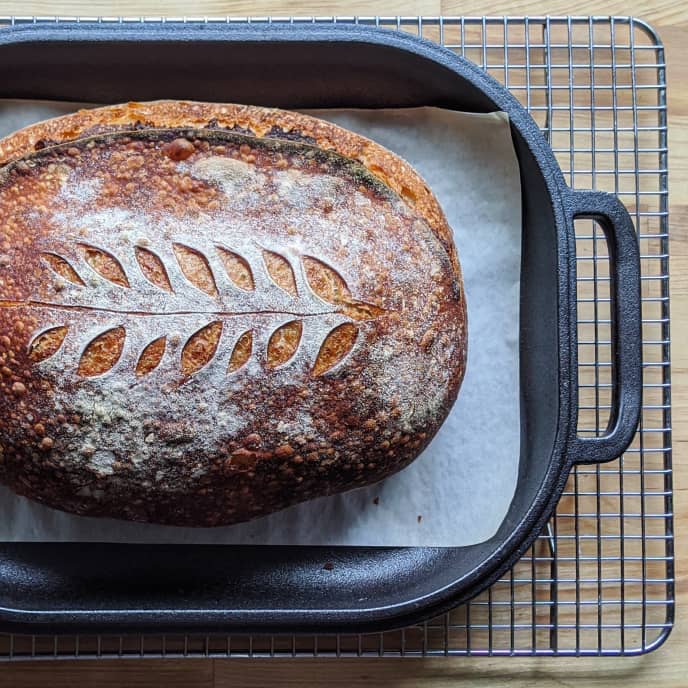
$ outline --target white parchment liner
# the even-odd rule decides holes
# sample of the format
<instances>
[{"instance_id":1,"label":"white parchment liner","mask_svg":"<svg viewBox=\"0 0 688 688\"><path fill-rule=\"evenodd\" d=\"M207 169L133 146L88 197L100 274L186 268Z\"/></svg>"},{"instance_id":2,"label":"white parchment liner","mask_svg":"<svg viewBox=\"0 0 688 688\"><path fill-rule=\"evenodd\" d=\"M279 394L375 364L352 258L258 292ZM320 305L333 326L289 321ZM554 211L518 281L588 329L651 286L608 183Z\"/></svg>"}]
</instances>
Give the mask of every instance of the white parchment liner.
<instances>
[{"instance_id":1,"label":"white parchment liner","mask_svg":"<svg viewBox=\"0 0 688 688\"><path fill-rule=\"evenodd\" d=\"M196 529L156 526L74 516L41 506L0 487L0 539L11 541L113 541L122 542L393 546L463 546L485 541L498 530L513 496L517 478L520 440L518 370L519 289L521 233L521 198L518 164L510 134L508 118L504 113L478 115L431 108L396 110L334 110L311 112L378 141L411 163L435 192L453 229L464 274L468 307L469 357L466 376L456 405L429 448L410 467L378 484L341 495L318 499L248 523L229 527ZM0 100L0 137L35 121L77 110L76 104Z\"/></svg>"}]
</instances>

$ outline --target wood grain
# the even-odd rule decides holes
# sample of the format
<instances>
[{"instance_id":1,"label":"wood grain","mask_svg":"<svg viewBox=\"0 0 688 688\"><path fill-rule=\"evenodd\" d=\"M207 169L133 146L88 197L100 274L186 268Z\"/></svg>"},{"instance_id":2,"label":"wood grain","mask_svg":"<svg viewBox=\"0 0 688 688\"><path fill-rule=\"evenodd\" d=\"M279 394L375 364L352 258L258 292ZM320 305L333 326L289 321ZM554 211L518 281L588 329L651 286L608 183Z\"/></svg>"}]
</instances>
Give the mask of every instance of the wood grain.
<instances>
[{"instance_id":1,"label":"wood grain","mask_svg":"<svg viewBox=\"0 0 688 688\"><path fill-rule=\"evenodd\" d=\"M685 26L688 22L685 5L681 0L580 0L574 4L566 0L554 0L544 3L539 0L497 0L490 2L483 0L380 0L373 2L362 0L320 0L296 0L289 2L281 0L154 0L60 0L1 0L0 14L53 16L57 13L63 15L102 16L265 16L269 15L280 16L294 15L307 16L360 16L383 15L390 16L477 15L564 15L574 13L578 15L632 15L649 19L658 26Z\"/></svg>"},{"instance_id":2,"label":"wood grain","mask_svg":"<svg viewBox=\"0 0 688 688\"><path fill-rule=\"evenodd\" d=\"M678 610L675 631L660 650L640 658L597 659L495 658L404 660L332 660L266 661L204 660L172 661L146 660L28 663L0 667L0 688L89 686L244 686L355 687L385 685L447 688L457 686L506 686L524 688L535 685L679 688L688 685L688 586L685 530L688 523L688 348L682 344L688 339L688 280L680 276L688 274L688 69L688 4L683 0L580 0L575 5L563 0L522 0L385 0L381 2L330 0L324 2L264 0L169 0L88 0L0 0L0 14L37 14L126 15L209 16L280 15L463 14L467 15L536 14L631 14L647 20L659 31L667 50L669 87L672 308L673 406L675 493Z\"/></svg>"},{"instance_id":3,"label":"wood grain","mask_svg":"<svg viewBox=\"0 0 688 688\"><path fill-rule=\"evenodd\" d=\"M168 688L184 688L192 686L200 688L214 688L214 667L211 661L195 660L84 661L34 662L3 667L0 674L0 686L28 688L71 688L93 686L101 688L115 688L119 686L130 688L153 688L161 686Z\"/></svg>"}]
</instances>

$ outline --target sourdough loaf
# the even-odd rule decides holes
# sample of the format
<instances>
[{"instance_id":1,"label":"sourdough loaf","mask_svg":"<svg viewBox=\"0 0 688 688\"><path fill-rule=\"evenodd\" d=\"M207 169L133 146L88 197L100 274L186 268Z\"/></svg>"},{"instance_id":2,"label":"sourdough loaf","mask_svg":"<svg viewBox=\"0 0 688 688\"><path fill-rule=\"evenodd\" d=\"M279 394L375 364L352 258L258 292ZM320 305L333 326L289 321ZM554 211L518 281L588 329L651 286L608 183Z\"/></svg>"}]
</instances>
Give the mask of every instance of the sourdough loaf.
<instances>
[{"instance_id":1,"label":"sourdough loaf","mask_svg":"<svg viewBox=\"0 0 688 688\"><path fill-rule=\"evenodd\" d=\"M448 414L463 377L466 354L465 300L451 232L435 198L408 164L365 138L310 117L254 107L158 101L84 111L29 127L0 142L0 215L0 479L17 492L54 507L81 514L181 525L210 526L247 520L301 501L374 482L404 467L423 450Z\"/></svg>"}]
</instances>

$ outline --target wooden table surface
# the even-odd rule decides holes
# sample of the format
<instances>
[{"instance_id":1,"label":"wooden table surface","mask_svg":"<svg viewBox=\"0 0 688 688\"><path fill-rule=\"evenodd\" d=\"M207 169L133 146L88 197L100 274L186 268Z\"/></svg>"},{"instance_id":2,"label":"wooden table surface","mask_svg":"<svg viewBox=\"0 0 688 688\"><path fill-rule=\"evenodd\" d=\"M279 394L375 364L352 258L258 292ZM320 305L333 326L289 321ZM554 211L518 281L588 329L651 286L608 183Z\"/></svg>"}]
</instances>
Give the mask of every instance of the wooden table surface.
<instances>
[{"instance_id":1,"label":"wooden table surface","mask_svg":"<svg viewBox=\"0 0 688 688\"><path fill-rule=\"evenodd\" d=\"M206 686L327 686L331 688L381 685L439 687L470 685L525 687L535 684L567 686L688 687L688 580L684 569L688 564L686 529L688 522L688 349L681 346L688 338L688 280L674 278L672 288L673 408L677 574L677 623L672 635L660 650L640 658L568 659L459 658L416 660L245 660L141 660L26 663L0 666L0 686L4 688L95 686ZM549 0L387 0L378 3L359 0L296 0L289 2L269 0L0 0L0 15L171 16L322 15L509 15L566 15L633 15L647 20L657 29L667 48L669 90L671 270L673 276L688 271L688 4L685 0Z\"/></svg>"}]
</instances>

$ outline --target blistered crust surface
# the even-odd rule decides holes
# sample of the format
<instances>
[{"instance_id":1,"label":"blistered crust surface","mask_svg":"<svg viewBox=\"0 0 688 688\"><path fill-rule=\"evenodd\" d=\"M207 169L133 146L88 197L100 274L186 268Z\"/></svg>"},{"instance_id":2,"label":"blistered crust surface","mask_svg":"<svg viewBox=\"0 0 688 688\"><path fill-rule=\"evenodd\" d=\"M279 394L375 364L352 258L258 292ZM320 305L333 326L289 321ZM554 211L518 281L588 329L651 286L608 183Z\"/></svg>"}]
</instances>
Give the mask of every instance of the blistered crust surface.
<instances>
[{"instance_id":1,"label":"blistered crust surface","mask_svg":"<svg viewBox=\"0 0 688 688\"><path fill-rule=\"evenodd\" d=\"M371 140L326 121L303 114L279 109L245 105L163 100L143 103L135 102L98 108L87 109L32 125L0 140L0 164L15 159L33 150L97 133L135 127L148 128L167 128L182 127L230 129L259 137L283 138L311 143L362 163L373 174L396 192L408 206L419 212L443 243L458 271L459 265L451 229L437 200L418 173L405 161Z\"/></svg>"},{"instance_id":2,"label":"blistered crust surface","mask_svg":"<svg viewBox=\"0 0 688 688\"><path fill-rule=\"evenodd\" d=\"M17 491L47 504L78 513L182 525L215 525L247 520L303 500L373 482L408 464L426 446L446 416L457 393L465 368L465 305L460 280L445 249L427 223L362 164L304 143L255 138L217 130L196 131L187 129L102 135L44 149L5 167L0 174L0 213L3 218L0 266L0 478Z\"/></svg>"}]
</instances>

